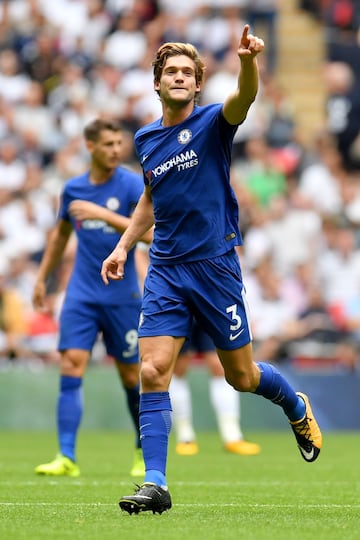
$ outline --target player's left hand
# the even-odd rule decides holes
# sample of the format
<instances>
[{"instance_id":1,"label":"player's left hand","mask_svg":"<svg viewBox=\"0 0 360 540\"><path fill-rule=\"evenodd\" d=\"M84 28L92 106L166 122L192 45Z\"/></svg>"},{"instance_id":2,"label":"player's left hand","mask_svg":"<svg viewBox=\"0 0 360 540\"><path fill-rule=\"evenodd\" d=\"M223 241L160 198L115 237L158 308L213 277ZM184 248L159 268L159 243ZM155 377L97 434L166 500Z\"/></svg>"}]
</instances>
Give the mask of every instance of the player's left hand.
<instances>
[{"instance_id":1,"label":"player's left hand","mask_svg":"<svg viewBox=\"0 0 360 540\"><path fill-rule=\"evenodd\" d=\"M69 207L69 211L72 216L76 219L81 221L87 219L101 219L101 215L102 207L96 204L89 201L81 200L75 200L70 203Z\"/></svg>"},{"instance_id":2,"label":"player's left hand","mask_svg":"<svg viewBox=\"0 0 360 540\"><path fill-rule=\"evenodd\" d=\"M45 311L45 306L46 288L46 284L44 280L39 279L35 284L32 297L32 302L33 306L36 311Z\"/></svg>"},{"instance_id":3,"label":"player's left hand","mask_svg":"<svg viewBox=\"0 0 360 540\"><path fill-rule=\"evenodd\" d=\"M265 45L264 46L264 41L260 38L249 33L249 26L247 23L244 27L243 33L240 41L239 46L237 53L240 59L242 58L251 57L253 58L264 49Z\"/></svg>"},{"instance_id":4,"label":"player's left hand","mask_svg":"<svg viewBox=\"0 0 360 540\"><path fill-rule=\"evenodd\" d=\"M113 251L103 262L101 270L101 276L103 281L107 286L109 283L109 279L114 280L122 280L124 277L124 268L127 258L127 253L124 249L120 247L116 247Z\"/></svg>"}]
</instances>

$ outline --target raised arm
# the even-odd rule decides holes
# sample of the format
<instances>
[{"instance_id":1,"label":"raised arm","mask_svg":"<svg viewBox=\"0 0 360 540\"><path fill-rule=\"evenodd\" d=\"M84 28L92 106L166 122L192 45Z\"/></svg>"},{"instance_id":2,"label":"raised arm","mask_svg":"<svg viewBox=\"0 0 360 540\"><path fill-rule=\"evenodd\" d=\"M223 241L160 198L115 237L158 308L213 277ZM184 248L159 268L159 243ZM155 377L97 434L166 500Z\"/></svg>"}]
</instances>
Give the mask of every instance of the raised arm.
<instances>
[{"instance_id":1,"label":"raised arm","mask_svg":"<svg viewBox=\"0 0 360 540\"><path fill-rule=\"evenodd\" d=\"M256 56L264 49L264 44L263 40L249 33L249 25L245 25L237 52L240 60L240 70L238 80L238 86L236 90L228 96L223 105L223 113L226 120L233 125L241 124L244 120L251 105L255 99L258 91L258 68Z\"/></svg>"},{"instance_id":2,"label":"raised arm","mask_svg":"<svg viewBox=\"0 0 360 540\"><path fill-rule=\"evenodd\" d=\"M141 196L130 221L129 225L115 248L102 264L101 275L105 284L109 284L109 278L115 280L123 279L124 275L124 268L127 258L127 253L144 235L154 224L153 206L149 187L146 187L144 192Z\"/></svg>"}]
</instances>

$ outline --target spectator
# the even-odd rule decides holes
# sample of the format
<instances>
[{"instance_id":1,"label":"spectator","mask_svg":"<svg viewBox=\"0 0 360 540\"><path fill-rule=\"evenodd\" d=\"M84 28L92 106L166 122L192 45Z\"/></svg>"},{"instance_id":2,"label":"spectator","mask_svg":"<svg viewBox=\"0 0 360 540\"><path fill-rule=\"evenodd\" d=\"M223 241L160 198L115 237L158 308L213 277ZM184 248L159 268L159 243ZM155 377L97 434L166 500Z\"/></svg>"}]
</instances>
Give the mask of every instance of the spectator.
<instances>
[{"instance_id":1,"label":"spectator","mask_svg":"<svg viewBox=\"0 0 360 540\"><path fill-rule=\"evenodd\" d=\"M58 322L55 316L56 298L57 297L49 295L47 298L47 306L42 312L35 311L30 314L29 315L27 323L27 336L25 342L28 349L40 360L47 364L59 363L60 356L57 350L58 337L59 333L59 327Z\"/></svg>"},{"instance_id":2,"label":"spectator","mask_svg":"<svg viewBox=\"0 0 360 540\"><path fill-rule=\"evenodd\" d=\"M66 105L58 121L59 126L63 135L65 135L66 140L71 140L81 136L84 126L96 117L97 111L90 98L90 90L87 86L75 85L68 89L68 97Z\"/></svg>"},{"instance_id":3,"label":"spectator","mask_svg":"<svg viewBox=\"0 0 360 540\"><path fill-rule=\"evenodd\" d=\"M348 310L344 309L344 321L339 320L328 307L318 283L314 283L309 290L308 299L308 306L290 326L288 331L292 333L292 339L288 348L289 354L295 357L301 357L318 359L323 362L329 360L337 363L347 369L354 370L358 360L358 343L356 332L357 308L353 311L355 304L353 300L348 306Z\"/></svg>"},{"instance_id":4,"label":"spectator","mask_svg":"<svg viewBox=\"0 0 360 540\"><path fill-rule=\"evenodd\" d=\"M281 171L288 177L297 173L304 150L298 133L294 110L288 97L277 81L273 78L268 78L263 86L263 105L264 131L267 142L271 149L275 162Z\"/></svg>"},{"instance_id":5,"label":"spectator","mask_svg":"<svg viewBox=\"0 0 360 540\"><path fill-rule=\"evenodd\" d=\"M315 161L305 166L300 174L299 181L299 190L303 197L307 199L314 209L321 214L335 215L341 212L342 205L341 192L341 183L345 173L342 163L341 156L332 137L319 136L315 142L317 153L315 156ZM321 197L318 196L321 192Z\"/></svg>"},{"instance_id":6,"label":"spectator","mask_svg":"<svg viewBox=\"0 0 360 540\"><path fill-rule=\"evenodd\" d=\"M102 41L111 29L113 18L112 14L106 8L104 0L86 0L87 16L87 20L78 39L81 35L82 47L84 52L90 60L97 59L101 46ZM70 54L73 56L74 52Z\"/></svg>"},{"instance_id":7,"label":"spectator","mask_svg":"<svg viewBox=\"0 0 360 540\"><path fill-rule=\"evenodd\" d=\"M348 169L360 170L360 157L352 154L352 146L356 139L360 133L360 101L358 87L355 83L355 75L351 67L346 62L329 62L324 65L324 78L327 95L327 120L329 132L334 135L338 149L342 157L344 166Z\"/></svg>"},{"instance_id":8,"label":"spectator","mask_svg":"<svg viewBox=\"0 0 360 540\"><path fill-rule=\"evenodd\" d=\"M114 32L104 38L102 57L103 61L115 66L121 70L126 70L134 67L140 63L146 51L147 44L145 36L140 27L140 19L137 13L131 9L121 13L118 18Z\"/></svg>"},{"instance_id":9,"label":"spectator","mask_svg":"<svg viewBox=\"0 0 360 540\"><path fill-rule=\"evenodd\" d=\"M222 7L213 12L205 7L199 11L197 16L189 18L189 22L186 31L187 41L191 42L197 45L200 51L206 52L208 56L212 57L220 65L229 51L236 48L237 37L241 32L244 22L240 16L239 12L239 8L234 5L227 5L222 2Z\"/></svg>"},{"instance_id":10,"label":"spectator","mask_svg":"<svg viewBox=\"0 0 360 540\"><path fill-rule=\"evenodd\" d=\"M15 192L19 190L24 186L26 178L26 166L20 156L20 141L15 137L9 137L4 138L0 147L0 189L5 189L11 192Z\"/></svg>"},{"instance_id":11,"label":"spectator","mask_svg":"<svg viewBox=\"0 0 360 540\"><path fill-rule=\"evenodd\" d=\"M279 362L287 359L287 345L289 340L292 336L289 330L292 322L297 317L295 311L281 295L281 281L279 276L274 270L268 257L263 257L257 264L253 270L252 275L247 276L247 295L249 303L251 307L251 327L253 336L254 354L257 361L265 360L268 362Z\"/></svg>"},{"instance_id":12,"label":"spectator","mask_svg":"<svg viewBox=\"0 0 360 540\"><path fill-rule=\"evenodd\" d=\"M293 273L296 266L303 261L313 259L317 252L321 241L321 221L318 214L311 208L307 207L301 194L296 190L288 198L283 195L274 196L269 203L269 218L264 228L266 234L270 244L270 250L274 267L281 277L287 276Z\"/></svg>"},{"instance_id":13,"label":"spectator","mask_svg":"<svg viewBox=\"0 0 360 540\"><path fill-rule=\"evenodd\" d=\"M71 91L75 91L77 90L86 92L90 90L90 83L88 79L85 75L85 72L83 67L77 63L69 60L69 61L64 62L59 76L58 83L54 89L50 90L47 99L47 104L56 116L60 116L63 111L69 102Z\"/></svg>"},{"instance_id":14,"label":"spectator","mask_svg":"<svg viewBox=\"0 0 360 540\"><path fill-rule=\"evenodd\" d=\"M58 35L58 40L59 52L66 56L69 51L73 50L76 40L79 36L83 35L86 30L88 21L88 12L87 3L82 0L59 0L50 3L46 0L40 0L40 9L47 23L47 27L57 29Z\"/></svg>"},{"instance_id":15,"label":"spectator","mask_svg":"<svg viewBox=\"0 0 360 540\"><path fill-rule=\"evenodd\" d=\"M23 100L30 84L30 77L25 74L21 69L19 60L14 50L9 49L0 50L0 94L6 102L13 103L18 103Z\"/></svg>"},{"instance_id":16,"label":"spectator","mask_svg":"<svg viewBox=\"0 0 360 540\"><path fill-rule=\"evenodd\" d=\"M41 83L45 96L57 83L57 79L59 76L59 69L62 63L58 62L59 56L57 48L57 37L55 32L47 27L39 32L34 34L33 39L29 40L24 46L21 51L21 58L25 73L34 81Z\"/></svg>"},{"instance_id":17,"label":"spectator","mask_svg":"<svg viewBox=\"0 0 360 540\"><path fill-rule=\"evenodd\" d=\"M357 296L359 291L360 277L360 250L357 244L356 232L346 220L343 220L338 222L334 237L334 244L330 248L326 248L318 254L317 268L320 284L323 289L326 301L329 306L335 307L339 307L352 298Z\"/></svg>"},{"instance_id":18,"label":"spectator","mask_svg":"<svg viewBox=\"0 0 360 540\"><path fill-rule=\"evenodd\" d=\"M278 47L277 37L278 35L277 25L278 17L278 10L279 0L246 0L245 18L250 25L253 32L258 32L259 27L264 28L265 36L267 44L265 72L269 75L274 75L277 67Z\"/></svg>"},{"instance_id":19,"label":"spectator","mask_svg":"<svg viewBox=\"0 0 360 540\"><path fill-rule=\"evenodd\" d=\"M245 148L245 155L250 164L250 166L244 176L243 181L245 186L254 197L259 204L264 207L268 207L273 197L286 193L286 177L280 169L271 150L264 136L259 136L247 141Z\"/></svg>"},{"instance_id":20,"label":"spectator","mask_svg":"<svg viewBox=\"0 0 360 540\"><path fill-rule=\"evenodd\" d=\"M21 298L16 290L8 287L6 283L6 268L2 267L0 270L0 356L9 358L13 360L28 355L28 351L25 350L24 343L27 328L26 325L26 317Z\"/></svg>"},{"instance_id":21,"label":"spectator","mask_svg":"<svg viewBox=\"0 0 360 540\"><path fill-rule=\"evenodd\" d=\"M116 111L116 116L121 116L125 115L126 100L125 99L124 93L121 87L121 83L126 74L124 74L115 66L111 64L103 62L99 62L92 70L91 75L91 91L90 98L93 104L96 109L107 113Z\"/></svg>"},{"instance_id":22,"label":"spectator","mask_svg":"<svg viewBox=\"0 0 360 540\"><path fill-rule=\"evenodd\" d=\"M45 156L49 159L59 143L59 138L54 115L50 109L46 106L44 90L41 84L36 81L32 81L28 87L23 100L14 110L13 117L13 126L15 131L19 132L28 129L29 125L35 127L38 138L38 144Z\"/></svg>"}]
</instances>

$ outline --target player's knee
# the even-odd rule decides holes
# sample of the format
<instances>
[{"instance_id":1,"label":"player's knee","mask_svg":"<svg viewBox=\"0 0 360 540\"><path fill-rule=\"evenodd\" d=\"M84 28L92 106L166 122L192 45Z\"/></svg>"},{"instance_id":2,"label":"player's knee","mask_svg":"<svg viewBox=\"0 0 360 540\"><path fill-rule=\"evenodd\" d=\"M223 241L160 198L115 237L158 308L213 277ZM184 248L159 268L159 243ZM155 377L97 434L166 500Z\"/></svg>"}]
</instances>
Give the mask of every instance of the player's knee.
<instances>
[{"instance_id":1,"label":"player's knee","mask_svg":"<svg viewBox=\"0 0 360 540\"><path fill-rule=\"evenodd\" d=\"M139 373L130 370L128 371L124 371L122 374L122 381L123 385L127 388L135 388L139 383Z\"/></svg>"},{"instance_id":2,"label":"player's knee","mask_svg":"<svg viewBox=\"0 0 360 540\"><path fill-rule=\"evenodd\" d=\"M87 352L73 349L74 350L66 350L61 353L61 373L65 375L81 377L84 374L89 356Z\"/></svg>"},{"instance_id":3,"label":"player's knee","mask_svg":"<svg viewBox=\"0 0 360 540\"><path fill-rule=\"evenodd\" d=\"M147 361L149 362L143 362L141 366L141 385L144 390L157 391L163 391L167 389L170 382L171 374L167 368L162 365L158 365L153 362Z\"/></svg>"}]
</instances>

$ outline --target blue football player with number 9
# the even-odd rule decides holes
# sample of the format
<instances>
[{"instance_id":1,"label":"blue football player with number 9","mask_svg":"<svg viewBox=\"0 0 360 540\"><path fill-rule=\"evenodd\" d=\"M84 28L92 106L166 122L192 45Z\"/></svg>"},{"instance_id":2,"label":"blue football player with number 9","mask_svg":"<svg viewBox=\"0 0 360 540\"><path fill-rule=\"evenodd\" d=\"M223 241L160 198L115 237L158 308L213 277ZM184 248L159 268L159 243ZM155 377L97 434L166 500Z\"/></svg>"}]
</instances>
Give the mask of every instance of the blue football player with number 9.
<instances>
[{"instance_id":1,"label":"blue football player with number 9","mask_svg":"<svg viewBox=\"0 0 360 540\"><path fill-rule=\"evenodd\" d=\"M59 452L53 461L36 466L35 473L49 476L79 476L80 470L76 458L76 443L83 412L82 391L83 378L96 340L101 335L109 356L113 357L126 395L128 407L136 433L135 452L131 476L144 476L144 466L139 433L139 380L138 321L142 295L134 262L134 250L130 250L126 268L126 275L122 281L113 282L110 287L106 287L100 277L101 262L105 256L116 244L128 225L133 211L143 190L142 176L120 165L122 150L122 130L117 121L97 119L87 125L84 130L85 143L91 159L88 171L67 181L63 189L57 222L51 235L40 264L33 294L34 309L43 309L46 305L46 280L62 257L72 233L76 234L76 253L73 269L68 283L60 317L60 332L58 348L60 352L60 390L57 406L57 424ZM142 239L151 243L153 233L149 230Z\"/></svg>"}]
</instances>

